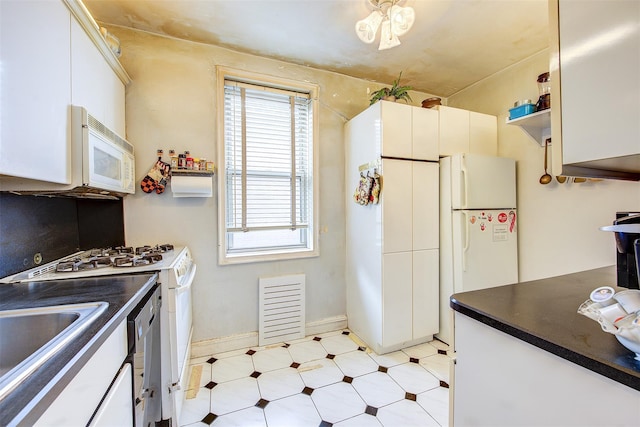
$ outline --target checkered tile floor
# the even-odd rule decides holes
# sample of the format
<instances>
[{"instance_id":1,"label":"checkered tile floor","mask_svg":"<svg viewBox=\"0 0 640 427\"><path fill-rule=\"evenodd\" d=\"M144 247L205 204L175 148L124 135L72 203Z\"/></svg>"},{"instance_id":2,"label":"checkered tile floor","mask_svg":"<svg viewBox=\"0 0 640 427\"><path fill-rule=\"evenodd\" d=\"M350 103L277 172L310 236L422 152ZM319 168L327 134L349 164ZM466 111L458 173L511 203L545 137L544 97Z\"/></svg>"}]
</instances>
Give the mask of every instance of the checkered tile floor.
<instances>
[{"instance_id":1,"label":"checkered tile floor","mask_svg":"<svg viewBox=\"0 0 640 427\"><path fill-rule=\"evenodd\" d=\"M190 375L200 376L199 389L188 391L178 426L284 426L288 427L305 426L448 426L450 358L447 345L437 340L384 355L378 355L359 346L349 331L337 331L276 346L248 349L192 359Z\"/></svg>"}]
</instances>

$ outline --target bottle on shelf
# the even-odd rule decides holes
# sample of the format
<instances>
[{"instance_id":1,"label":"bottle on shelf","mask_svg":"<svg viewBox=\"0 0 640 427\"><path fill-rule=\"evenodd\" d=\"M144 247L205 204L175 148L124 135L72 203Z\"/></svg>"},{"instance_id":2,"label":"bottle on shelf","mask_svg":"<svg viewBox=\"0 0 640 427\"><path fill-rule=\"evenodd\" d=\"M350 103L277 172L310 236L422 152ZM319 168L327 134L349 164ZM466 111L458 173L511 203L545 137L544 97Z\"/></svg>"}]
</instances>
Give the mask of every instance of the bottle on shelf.
<instances>
[{"instance_id":1,"label":"bottle on shelf","mask_svg":"<svg viewBox=\"0 0 640 427\"><path fill-rule=\"evenodd\" d=\"M170 161L170 167L173 169L177 169L178 167L178 157L174 149L170 149L169 151Z\"/></svg>"}]
</instances>

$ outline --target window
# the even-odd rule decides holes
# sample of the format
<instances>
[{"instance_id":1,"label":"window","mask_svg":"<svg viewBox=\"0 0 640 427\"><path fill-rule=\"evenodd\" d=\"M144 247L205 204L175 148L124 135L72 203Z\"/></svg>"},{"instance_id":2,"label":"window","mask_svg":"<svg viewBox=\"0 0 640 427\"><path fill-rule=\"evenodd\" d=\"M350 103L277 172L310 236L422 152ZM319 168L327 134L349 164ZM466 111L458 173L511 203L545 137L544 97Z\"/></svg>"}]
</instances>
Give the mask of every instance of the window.
<instances>
[{"instance_id":1,"label":"window","mask_svg":"<svg viewBox=\"0 0 640 427\"><path fill-rule=\"evenodd\" d=\"M295 85L272 80L258 83L255 75L249 77L219 70L218 77L223 84L221 88L222 102L218 104L223 112L220 144L222 148L219 168L220 202L219 221L224 226L220 228L220 262L228 263L291 258L317 255L317 242L314 233L317 189L317 184L314 178L314 142L316 130L314 114L315 87Z\"/></svg>"}]
</instances>

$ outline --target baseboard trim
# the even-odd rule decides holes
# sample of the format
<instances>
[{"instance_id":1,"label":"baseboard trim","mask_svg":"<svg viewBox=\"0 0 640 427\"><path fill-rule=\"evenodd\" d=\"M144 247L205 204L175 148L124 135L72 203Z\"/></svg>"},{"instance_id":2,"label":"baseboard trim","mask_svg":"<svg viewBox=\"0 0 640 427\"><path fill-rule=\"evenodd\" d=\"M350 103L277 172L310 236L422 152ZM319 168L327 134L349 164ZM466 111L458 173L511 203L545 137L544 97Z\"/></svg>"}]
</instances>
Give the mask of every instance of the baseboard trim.
<instances>
[{"instance_id":1,"label":"baseboard trim","mask_svg":"<svg viewBox=\"0 0 640 427\"><path fill-rule=\"evenodd\" d=\"M306 323L305 328L305 334L306 336L322 334L323 333L331 332L347 328L347 319L346 315L341 315L333 317L322 319L318 321Z\"/></svg>"},{"instance_id":2,"label":"baseboard trim","mask_svg":"<svg viewBox=\"0 0 640 427\"><path fill-rule=\"evenodd\" d=\"M258 347L258 331L207 340L192 342L191 347L191 358L205 357L213 354L242 349L250 347ZM308 336L321 334L347 328L347 319L346 315L341 315L306 323L305 328L305 335Z\"/></svg>"}]
</instances>

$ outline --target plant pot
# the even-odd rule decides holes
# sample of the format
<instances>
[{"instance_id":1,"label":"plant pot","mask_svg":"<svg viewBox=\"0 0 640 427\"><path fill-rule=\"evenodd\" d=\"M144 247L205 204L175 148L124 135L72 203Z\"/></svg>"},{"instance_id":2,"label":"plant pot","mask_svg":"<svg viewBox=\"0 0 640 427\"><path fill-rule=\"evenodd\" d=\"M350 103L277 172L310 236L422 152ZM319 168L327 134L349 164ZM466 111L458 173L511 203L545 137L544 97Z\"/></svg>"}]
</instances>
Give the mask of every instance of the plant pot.
<instances>
[{"instance_id":1,"label":"plant pot","mask_svg":"<svg viewBox=\"0 0 640 427\"><path fill-rule=\"evenodd\" d=\"M382 97L382 100L391 101L389 102L394 102L396 101L396 97L394 95L390 95L388 96Z\"/></svg>"}]
</instances>

